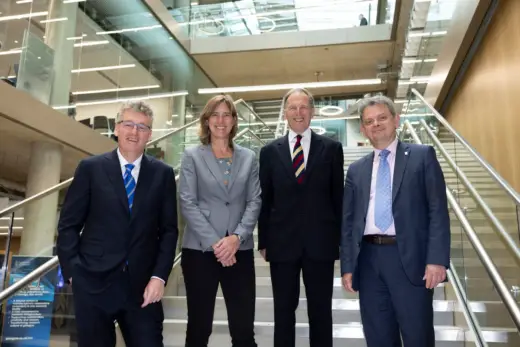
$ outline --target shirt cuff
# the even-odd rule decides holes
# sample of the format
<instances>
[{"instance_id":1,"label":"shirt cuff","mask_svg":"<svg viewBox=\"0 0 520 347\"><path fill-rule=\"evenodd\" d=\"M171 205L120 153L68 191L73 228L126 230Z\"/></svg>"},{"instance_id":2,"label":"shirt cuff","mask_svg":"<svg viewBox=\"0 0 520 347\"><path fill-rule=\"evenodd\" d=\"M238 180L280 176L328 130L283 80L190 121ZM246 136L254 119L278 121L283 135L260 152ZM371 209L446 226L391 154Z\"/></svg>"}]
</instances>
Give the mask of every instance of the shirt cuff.
<instances>
[{"instance_id":1,"label":"shirt cuff","mask_svg":"<svg viewBox=\"0 0 520 347\"><path fill-rule=\"evenodd\" d=\"M153 278L158 279L163 282L164 285L165 283L166 282L162 279L156 276L152 276L151 278Z\"/></svg>"}]
</instances>

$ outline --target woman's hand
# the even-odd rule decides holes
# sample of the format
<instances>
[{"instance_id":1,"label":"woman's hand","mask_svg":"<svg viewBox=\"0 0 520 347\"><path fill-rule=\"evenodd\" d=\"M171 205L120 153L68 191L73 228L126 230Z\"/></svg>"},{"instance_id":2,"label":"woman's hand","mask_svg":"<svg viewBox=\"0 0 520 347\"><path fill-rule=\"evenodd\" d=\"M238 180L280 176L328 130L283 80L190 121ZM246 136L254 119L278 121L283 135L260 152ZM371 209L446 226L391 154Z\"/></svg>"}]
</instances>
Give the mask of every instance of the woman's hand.
<instances>
[{"instance_id":1,"label":"woman's hand","mask_svg":"<svg viewBox=\"0 0 520 347\"><path fill-rule=\"evenodd\" d=\"M240 241L237 235L232 235L223 238L213 246L214 252L219 262L220 262L225 266L231 266L236 262L235 255L240 246Z\"/></svg>"}]
</instances>

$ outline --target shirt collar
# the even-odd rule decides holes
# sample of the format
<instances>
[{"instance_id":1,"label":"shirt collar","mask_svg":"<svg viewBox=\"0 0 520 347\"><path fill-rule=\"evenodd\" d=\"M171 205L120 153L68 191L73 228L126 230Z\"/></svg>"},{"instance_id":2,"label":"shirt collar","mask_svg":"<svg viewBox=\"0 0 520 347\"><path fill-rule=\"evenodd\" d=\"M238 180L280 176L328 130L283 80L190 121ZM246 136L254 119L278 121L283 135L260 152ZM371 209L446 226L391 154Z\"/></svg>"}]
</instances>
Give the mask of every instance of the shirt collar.
<instances>
[{"instance_id":1,"label":"shirt collar","mask_svg":"<svg viewBox=\"0 0 520 347\"><path fill-rule=\"evenodd\" d=\"M398 141L397 136L389 145L386 149L387 150L392 154L395 155L396 153ZM375 158L378 158L380 153L383 150L377 149L375 149Z\"/></svg>"},{"instance_id":2,"label":"shirt collar","mask_svg":"<svg viewBox=\"0 0 520 347\"><path fill-rule=\"evenodd\" d=\"M142 160L143 154L142 154L132 163L130 163L125 159L121 153L119 148L117 149L117 153L120 163L121 167L125 168L126 164L133 164L134 166L134 168L140 168L140 165Z\"/></svg>"},{"instance_id":3,"label":"shirt collar","mask_svg":"<svg viewBox=\"0 0 520 347\"><path fill-rule=\"evenodd\" d=\"M305 138L310 139L311 135L311 130L309 126L301 135L303 140L303 138ZM291 129L289 131L289 142L291 142L295 139L298 134L296 133Z\"/></svg>"}]
</instances>

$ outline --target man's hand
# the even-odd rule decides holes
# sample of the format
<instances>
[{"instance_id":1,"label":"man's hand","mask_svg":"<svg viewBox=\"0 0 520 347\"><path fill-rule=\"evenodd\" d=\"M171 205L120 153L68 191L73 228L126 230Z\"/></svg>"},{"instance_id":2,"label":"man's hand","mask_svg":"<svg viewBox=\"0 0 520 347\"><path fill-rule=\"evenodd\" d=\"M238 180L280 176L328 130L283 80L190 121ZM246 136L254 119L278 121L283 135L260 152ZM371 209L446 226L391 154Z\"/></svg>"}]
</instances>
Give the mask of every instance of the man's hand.
<instances>
[{"instance_id":1,"label":"man's hand","mask_svg":"<svg viewBox=\"0 0 520 347\"><path fill-rule=\"evenodd\" d=\"M446 277L446 269L444 266L440 265L436 265L428 264L426 267L425 274L422 280L426 280L426 288L431 289L435 288L438 284L444 281Z\"/></svg>"},{"instance_id":2,"label":"man's hand","mask_svg":"<svg viewBox=\"0 0 520 347\"><path fill-rule=\"evenodd\" d=\"M220 262L225 266L231 262L232 258L235 258L235 254L240 246L240 241L237 235L232 235L223 238L213 246L214 252L219 262ZM231 265L235 264L233 262Z\"/></svg>"},{"instance_id":3,"label":"man's hand","mask_svg":"<svg viewBox=\"0 0 520 347\"><path fill-rule=\"evenodd\" d=\"M266 249L263 249L259 250L260 253L264 260L266 261Z\"/></svg>"},{"instance_id":4,"label":"man's hand","mask_svg":"<svg viewBox=\"0 0 520 347\"><path fill-rule=\"evenodd\" d=\"M345 290L353 293L356 292L353 288L352 285L352 280L353 274L351 273L347 273L342 276L342 283Z\"/></svg>"},{"instance_id":5,"label":"man's hand","mask_svg":"<svg viewBox=\"0 0 520 347\"><path fill-rule=\"evenodd\" d=\"M157 302L161 300L164 294L164 282L156 278L152 278L146 287L143 295L144 301L141 307L143 308L152 303Z\"/></svg>"}]
</instances>

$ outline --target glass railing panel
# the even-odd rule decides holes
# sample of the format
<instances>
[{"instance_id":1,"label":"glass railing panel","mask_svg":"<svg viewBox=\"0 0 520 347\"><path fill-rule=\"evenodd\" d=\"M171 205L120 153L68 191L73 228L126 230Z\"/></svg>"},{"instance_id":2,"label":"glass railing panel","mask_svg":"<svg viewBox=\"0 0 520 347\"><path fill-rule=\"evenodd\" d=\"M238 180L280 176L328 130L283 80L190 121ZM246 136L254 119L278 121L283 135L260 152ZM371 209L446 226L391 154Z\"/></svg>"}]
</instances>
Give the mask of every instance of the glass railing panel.
<instances>
[{"instance_id":1,"label":"glass railing panel","mask_svg":"<svg viewBox=\"0 0 520 347\"><path fill-rule=\"evenodd\" d=\"M121 6L118 1L74 1L66 2L61 1L24 1L12 2L0 1L0 76L3 80L71 118L105 136L113 137L118 110L122 101L136 99L147 101L155 113L153 128L155 137L160 136L176 126L175 116L184 124L190 121L185 115L192 105L204 105L209 96L196 93L199 88L215 87L210 80L180 45L161 24L142 1L131 1Z\"/></svg>"},{"instance_id":2,"label":"glass railing panel","mask_svg":"<svg viewBox=\"0 0 520 347\"><path fill-rule=\"evenodd\" d=\"M487 342L504 342L506 346L516 346L519 340L515 337L516 327L509 313L491 280L490 276L473 246L455 211L455 206L449 205L451 236L451 258L452 272L458 276L458 282L468 304L468 308L482 330ZM432 146L436 149L438 159L443 170L447 188L479 237L496 266L505 282L509 285L517 283L519 270L513 259L508 259L502 243L498 240L489 223L484 219L475 217L478 211L470 209L470 201L464 196L460 181L457 175L451 168L440 151L421 125L412 126L421 143ZM435 290L443 289L446 300L457 300L454 286L458 283L448 283L443 287ZM416 143L405 125L400 137L403 142ZM456 326L467 326L465 319L458 309L453 318ZM494 329L499 326L503 331L493 333L490 328Z\"/></svg>"},{"instance_id":3,"label":"glass railing panel","mask_svg":"<svg viewBox=\"0 0 520 347\"><path fill-rule=\"evenodd\" d=\"M188 6L176 7L171 6L171 2L163 0L163 2L175 20L180 23L183 32L188 32L192 38L203 37L257 35L273 32L292 32L356 27L363 25L374 25L394 22L395 1L384 1L385 7L378 13L379 0L371 0L360 2L354 2L347 0L307 1L278 0L266 2L251 0L231 1L212 4L196 4L192 3ZM363 15L363 20L359 15Z\"/></svg>"},{"instance_id":4,"label":"glass railing panel","mask_svg":"<svg viewBox=\"0 0 520 347\"><path fill-rule=\"evenodd\" d=\"M412 110L420 109L424 113L437 115L425 120L431 132L437 137L438 141L446 150L446 154L452 157L454 162L473 187L477 193L478 197L474 196L471 189L466 186L462 177L450 164L445 168L457 176L452 183L459 193L459 198L464 198L463 203L473 215L478 216L483 221L489 223L489 214L493 215L499 225L488 224L493 228L489 231L498 236L496 240L504 239L512 247L505 247L504 250L511 248L520 249L519 232L520 231L518 193L515 192L511 194L499 180L503 180L500 176L496 177L487 169L485 165L491 166L484 160L480 162L476 156L481 156L475 150L473 154L463 142L463 138L454 134L450 125L437 114L435 110L420 97L416 96L413 101L415 105ZM421 125L424 135L429 137L425 127ZM512 259L518 259L518 250ZM499 231L503 228L504 234ZM513 262L520 265L519 261ZM439 120L443 120L444 124Z\"/></svg>"},{"instance_id":5,"label":"glass railing panel","mask_svg":"<svg viewBox=\"0 0 520 347\"><path fill-rule=\"evenodd\" d=\"M249 127L252 133L256 134L262 141L267 142L274 140L275 136L275 132L274 131L275 125L269 126L254 110L248 103L241 99L240 99L235 102L238 114L241 121L239 124L239 131Z\"/></svg>"}]
</instances>

